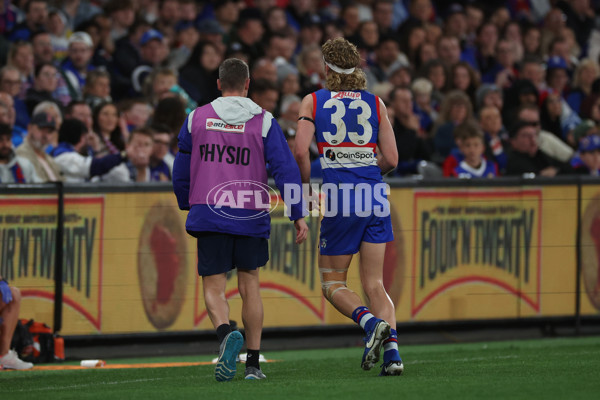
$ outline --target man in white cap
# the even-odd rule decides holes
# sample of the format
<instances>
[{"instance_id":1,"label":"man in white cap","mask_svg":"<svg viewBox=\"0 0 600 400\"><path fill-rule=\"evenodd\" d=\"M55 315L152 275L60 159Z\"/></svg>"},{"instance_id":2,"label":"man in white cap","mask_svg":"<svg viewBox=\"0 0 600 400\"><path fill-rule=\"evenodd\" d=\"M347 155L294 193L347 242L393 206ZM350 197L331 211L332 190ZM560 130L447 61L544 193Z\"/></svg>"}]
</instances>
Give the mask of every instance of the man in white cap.
<instances>
[{"instance_id":1,"label":"man in white cap","mask_svg":"<svg viewBox=\"0 0 600 400\"><path fill-rule=\"evenodd\" d=\"M90 62L93 55L93 43L90 35L85 32L74 32L69 39L68 56L61 64L61 72L69 89L69 93L72 99L80 99L82 96L82 90L86 81L87 73L95 68Z\"/></svg>"}]
</instances>

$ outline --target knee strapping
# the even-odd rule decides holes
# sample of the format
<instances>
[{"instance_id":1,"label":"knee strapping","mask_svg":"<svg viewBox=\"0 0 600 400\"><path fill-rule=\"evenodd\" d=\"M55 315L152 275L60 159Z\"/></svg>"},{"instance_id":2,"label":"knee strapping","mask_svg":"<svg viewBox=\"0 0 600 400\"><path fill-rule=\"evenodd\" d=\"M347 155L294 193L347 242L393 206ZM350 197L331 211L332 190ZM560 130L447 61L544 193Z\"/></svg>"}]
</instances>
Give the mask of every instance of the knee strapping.
<instances>
[{"instance_id":1,"label":"knee strapping","mask_svg":"<svg viewBox=\"0 0 600 400\"><path fill-rule=\"evenodd\" d=\"M345 290L352 291L347 286L347 269L341 269L338 270L334 269L330 269L320 268L321 282L322 291L326 298L332 302L334 294L341 290Z\"/></svg>"}]
</instances>

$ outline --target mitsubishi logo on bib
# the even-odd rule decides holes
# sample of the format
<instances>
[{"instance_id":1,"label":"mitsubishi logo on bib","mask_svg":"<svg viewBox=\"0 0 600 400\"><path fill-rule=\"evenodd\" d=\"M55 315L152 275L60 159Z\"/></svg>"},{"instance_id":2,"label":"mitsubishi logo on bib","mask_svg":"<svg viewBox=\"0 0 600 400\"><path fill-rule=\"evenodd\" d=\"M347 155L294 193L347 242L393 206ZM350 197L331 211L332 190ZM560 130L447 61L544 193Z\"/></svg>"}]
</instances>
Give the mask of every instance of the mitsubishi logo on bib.
<instances>
[{"instance_id":1,"label":"mitsubishi logo on bib","mask_svg":"<svg viewBox=\"0 0 600 400\"><path fill-rule=\"evenodd\" d=\"M209 130L223 132L239 133L243 133L245 129L245 124L235 125L228 124L220 119L212 118L207 118L206 123L206 129Z\"/></svg>"}]
</instances>

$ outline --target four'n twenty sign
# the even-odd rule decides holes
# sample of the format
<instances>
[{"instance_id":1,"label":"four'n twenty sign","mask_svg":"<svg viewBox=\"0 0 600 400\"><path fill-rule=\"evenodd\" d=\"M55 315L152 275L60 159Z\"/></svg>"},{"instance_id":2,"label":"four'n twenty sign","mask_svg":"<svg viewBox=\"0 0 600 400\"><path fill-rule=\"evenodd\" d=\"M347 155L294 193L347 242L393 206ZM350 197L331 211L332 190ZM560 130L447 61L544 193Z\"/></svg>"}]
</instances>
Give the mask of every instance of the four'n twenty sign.
<instances>
[{"instance_id":1,"label":"four'n twenty sign","mask_svg":"<svg viewBox=\"0 0 600 400\"><path fill-rule=\"evenodd\" d=\"M411 305L411 316L415 317L432 299L444 292L459 286L478 284L491 285L517 297L537 312L540 308L540 259L542 190L503 191L420 191L415 193L414 210L414 240L413 277Z\"/></svg>"}]
</instances>

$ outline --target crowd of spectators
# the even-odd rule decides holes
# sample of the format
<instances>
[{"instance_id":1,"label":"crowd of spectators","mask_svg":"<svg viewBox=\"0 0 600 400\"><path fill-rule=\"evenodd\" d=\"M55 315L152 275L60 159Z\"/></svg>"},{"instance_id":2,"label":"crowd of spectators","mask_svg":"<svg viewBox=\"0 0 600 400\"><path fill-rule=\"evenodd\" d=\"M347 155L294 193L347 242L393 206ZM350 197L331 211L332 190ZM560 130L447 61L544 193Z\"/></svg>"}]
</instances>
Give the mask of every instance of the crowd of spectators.
<instances>
[{"instance_id":1,"label":"crowd of spectators","mask_svg":"<svg viewBox=\"0 0 600 400\"><path fill-rule=\"evenodd\" d=\"M600 170L600 30L600 0L470 0L456 1L412 0L29 0L0 1L0 128L0 182L98 182L157 181L170 180L177 135L188 112L220 96L216 83L219 65L228 56L247 60L251 73L250 98L277 117L289 142L293 147L298 109L303 96L323 87L325 78L321 46L327 39L343 36L358 46L369 89L387 104L399 152L399 164L393 175L401 176L488 177L514 175L550 176L573 173L597 175ZM311 156L319 156L316 143Z\"/></svg>"}]
</instances>

